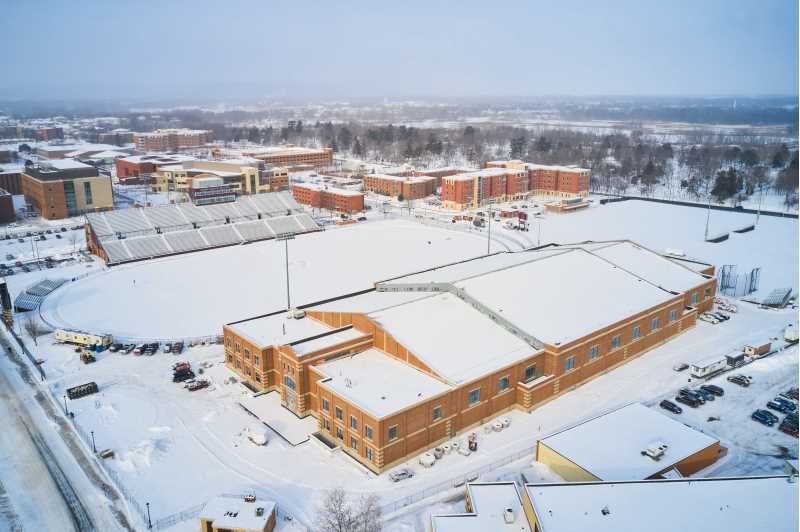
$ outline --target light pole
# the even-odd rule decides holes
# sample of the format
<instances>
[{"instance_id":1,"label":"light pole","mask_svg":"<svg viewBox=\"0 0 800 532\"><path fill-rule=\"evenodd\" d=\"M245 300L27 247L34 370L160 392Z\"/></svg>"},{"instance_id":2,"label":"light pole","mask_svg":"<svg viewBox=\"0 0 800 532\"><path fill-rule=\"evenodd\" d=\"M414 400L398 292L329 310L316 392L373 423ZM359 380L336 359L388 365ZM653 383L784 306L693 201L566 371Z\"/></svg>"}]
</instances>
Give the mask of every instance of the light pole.
<instances>
[{"instance_id":1,"label":"light pole","mask_svg":"<svg viewBox=\"0 0 800 532\"><path fill-rule=\"evenodd\" d=\"M67 403L67 396L65 395L63 396L64 402L64 412L65 416L67 416L69 415Z\"/></svg>"},{"instance_id":2,"label":"light pole","mask_svg":"<svg viewBox=\"0 0 800 532\"><path fill-rule=\"evenodd\" d=\"M148 529L152 529L152 525L150 513L150 503L148 502L146 502L147 513L148 523Z\"/></svg>"},{"instance_id":3,"label":"light pole","mask_svg":"<svg viewBox=\"0 0 800 532\"><path fill-rule=\"evenodd\" d=\"M92 431L90 431L92 441L93 451L95 453L97 452L96 449L95 441L94 436L94 432Z\"/></svg>"},{"instance_id":4,"label":"light pole","mask_svg":"<svg viewBox=\"0 0 800 532\"><path fill-rule=\"evenodd\" d=\"M291 310L290 289L289 269L288 266L289 263L288 258L288 241L294 239L296 235L294 232L287 232L283 233L276 234L276 241L284 241L285 245L285 259L286 281L287 309L287 310Z\"/></svg>"}]
</instances>

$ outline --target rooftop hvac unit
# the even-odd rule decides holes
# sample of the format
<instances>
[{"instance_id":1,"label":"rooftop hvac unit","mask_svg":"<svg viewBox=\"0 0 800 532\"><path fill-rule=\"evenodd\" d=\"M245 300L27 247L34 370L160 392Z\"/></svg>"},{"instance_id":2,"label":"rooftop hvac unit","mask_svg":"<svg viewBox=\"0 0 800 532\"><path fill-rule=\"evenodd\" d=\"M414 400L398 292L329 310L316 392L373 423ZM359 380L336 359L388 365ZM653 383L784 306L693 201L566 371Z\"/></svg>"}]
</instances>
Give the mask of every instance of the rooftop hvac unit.
<instances>
[{"instance_id":1,"label":"rooftop hvac unit","mask_svg":"<svg viewBox=\"0 0 800 532\"><path fill-rule=\"evenodd\" d=\"M654 460L658 461L664 454L668 446L665 444L655 444L648 447L641 454L648 456Z\"/></svg>"},{"instance_id":2,"label":"rooftop hvac unit","mask_svg":"<svg viewBox=\"0 0 800 532\"><path fill-rule=\"evenodd\" d=\"M516 515L513 508L509 507L507 507L506 509L505 507L503 514L504 520L506 524L510 524L514 523L516 519Z\"/></svg>"},{"instance_id":3,"label":"rooftop hvac unit","mask_svg":"<svg viewBox=\"0 0 800 532\"><path fill-rule=\"evenodd\" d=\"M295 309L290 309L287 314L287 318L292 319L299 319L304 318L306 314L305 311L300 309L294 308Z\"/></svg>"}]
</instances>

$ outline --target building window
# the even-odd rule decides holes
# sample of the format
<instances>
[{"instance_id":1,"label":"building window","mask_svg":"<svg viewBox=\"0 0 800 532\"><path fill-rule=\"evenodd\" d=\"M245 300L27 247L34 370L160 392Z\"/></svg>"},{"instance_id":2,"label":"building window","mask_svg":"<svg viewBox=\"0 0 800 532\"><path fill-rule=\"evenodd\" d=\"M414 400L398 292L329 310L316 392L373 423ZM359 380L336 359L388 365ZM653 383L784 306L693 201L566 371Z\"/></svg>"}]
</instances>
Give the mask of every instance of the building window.
<instances>
[{"instance_id":1,"label":"building window","mask_svg":"<svg viewBox=\"0 0 800 532\"><path fill-rule=\"evenodd\" d=\"M570 356L566 358L564 368L565 372L568 372L574 369L574 356Z\"/></svg>"},{"instance_id":2,"label":"building window","mask_svg":"<svg viewBox=\"0 0 800 532\"><path fill-rule=\"evenodd\" d=\"M638 340L641 336L640 327L638 326L634 326L632 332L632 339L634 340Z\"/></svg>"},{"instance_id":3,"label":"building window","mask_svg":"<svg viewBox=\"0 0 800 532\"><path fill-rule=\"evenodd\" d=\"M341 408L339 407L335 407L335 415L336 419L341 420L343 420L343 412Z\"/></svg>"},{"instance_id":4,"label":"building window","mask_svg":"<svg viewBox=\"0 0 800 532\"><path fill-rule=\"evenodd\" d=\"M669 322L673 322L677 320L677 310L673 310L675 309L669 311Z\"/></svg>"},{"instance_id":5,"label":"building window","mask_svg":"<svg viewBox=\"0 0 800 532\"><path fill-rule=\"evenodd\" d=\"M343 440L344 436L343 429L340 427L336 427L336 437L341 440Z\"/></svg>"},{"instance_id":6,"label":"building window","mask_svg":"<svg viewBox=\"0 0 800 532\"><path fill-rule=\"evenodd\" d=\"M245 348L244 351L244 355L246 360L250 360L251 353L249 349Z\"/></svg>"},{"instance_id":7,"label":"building window","mask_svg":"<svg viewBox=\"0 0 800 532\"><path fill-rule=\"evenodd\" d=\"M697 293L696 292L691 294L691 305L695 305L697 303L698 297Z\"/></svg>"},{"instance_id":8,"label":"building window","mask_svg":"<svg viewBox=\"0 0 800 532\"><path fill-rule=\"evenodd\" d=\"M327 399L323 398L321 401L322 410L327 411L329 411L330 405L329 401Z\"/></svg>"},{"instance_id":9,"label":"building window","mask_svg":"<svg viewBox=\"0 0 800 532\"><path fill-rule=\"evenodd\" d=\"M260 358L258 355L254 355L253 359L254 365L258 366L259 364L260 366Z\"/></svg>"},{"instance_id":10,"label":"building window","mask_svg":"<svg viewBox=\"0 0 800 532\"><path fill-rule=\"evenodd\" d=\"M350 418L350 427L357 430L358 428L358 421L356 417L352 416Z\"/></svg>"},{"instance_id":11,"label":"building window","mask_svg":"<svg viewBox=\"0 0 800 532\"><path fill-rule=\"evenodd\" d=\"M237 357L235 360L235 367L238 369L242 368L241 367L241 363L239 359Z\"/></svg>"},{"instance_id":12,"label":"building window","mask_svg":"<svg viewBox=\"0 0 800 532\"><path fill-rule=\"evenodd\" d=\"M229 349L232 345L232 341L231 337L227 337L226 340L226 344Z\"/></svg>"},{"instance_id":13,"label":"building window","mask_svg":"<svg viewBox=\"0 0 800 532\"><path fill-rule=\"evenodd\" d=\"M616 349L620 347L621 345L621 335L617 335L612 338L612 349Z\"/></svg>"},{"instance_id":14,"label":"building window","mask_svg":"<svg viewBox=\"0 0 800 532\"><path fill-rule=\"evenodd\" d=\"M262 382L261 374L259 373L255 373L255 380L260 383Z\"/></svg>"},{"instance_id":15,"label":"building window","mask_svg":"<svg viewBox=\"0 0 800 532\"><path fill-rule=\"evenodd\" d=\"M325 431L330 432L330 423L328 419L326 418L322 418L322 422L323 428Z\"/></svg>"},{"instance_id":16,"label":"building window","mask_svg":"<svg viewBox=\"0 0 800 532\"><path fill-rule=\"evenodd\" d=\"M291 377L285 375L284 379L284 383L286 387L292 390L296 390L296 386L295 383Z\"/></svg>"},{"instance_id":17,"label":"building window","mask_svg":"<svg viewBox=\"0 0 800 532\"><path fill-rule=\"evenodd\" d=\"M437 406L433 408L432 415L432 421L436 421L442 418L442 412L441 407L442 406L438 405Z\"/></svg>"},{"instance_id":18,"label":"building window","mask_svg":"<svg viewBox=\"0 0 800 532\"><path fill-rule=\"evenodd\" d=\"M83 184L84 188L84 192L85 202L88 206L89 205L93 203L92 191L90 182L84 182Z\"/></svg>"},{"instance_id":19,"label":"building window","mask_svg":"<svg viewBox=\"0 0 800 532\"><path fill-rule=\"evenodd\" d=\"M651 331L653 331L657 330L660 326L660 319L658 318L653 318L651 321Z\"/></svg>"},{"instance_id":20,"label":"building window","mask_svg":"<svg viewBox=\"0 0 800 532\"><path fill-rule=\"evenodd\" d=\"M373 452L371 448L367 447L365 447L365 454L366 458L370 461L373 461Z\"/></svg>"},{"instance_id":21,"label":"building window","mask_svg":"<svg viewBox=\"0 0 800 532\"><path fill-rule=\"evenodd\" d=\"M235 345L235 351L236 353L240 353L241 351L241 344L237 342Z\"/></svg>"},{"instance_id":22,"label":"building window","mask_svg":"<svg viewBox=\"0 0 800 532\"><path fill-rule=\"evenodd\" d=\"M591 360L596 359L599 353L599 348L597 345L593 345L590 349L589 358Z\"/></svg>"},{"instance_id":23,"label":"building window","mask_svg":"<svg viewBox=\"0 0 800 532\"><path fill-rule=\"evenodd\" d=\"M233 362L233 355L229 353L227 356L227 359L229 363Z\"/></svg>"},{"instance_id":24,"label":"building window","mask_svg":"<svg viewBox=\"0 0 800 532\"><path fill-rule=\"evenodd\" d=\"M480 388L476 388L476 389L471 390L468 395L468 405L471 406L476 404L480 402Z\"/></svg>"},{"instance_id":25,"label":"building window","mask_svg":"<svg viewBox=\"0 0 800 532\"><path fill-rule=\"evenodd\" d=\"M399 430L397 425L388 428L388 441L392 441L397 439L399 435Z\"/></svg>"},{"instance_id":26,"label":"building window","mask_svg":"<svg viewBox=\"0 0 800 532\"><path fill-rule=\"evenodd\" d=\"M704 291L704 299L709 299L711 296L712 290L710 287L706 287Z\"/></svg>"},{"instance_id":27,"label":"building window","mask_svg":"<svg viewBox=\"0 0 800 532\"><path fill-rule=\"evenodd\" d=\"M524 382L528 382L534 379L536 375L536 366L535 364L531 364L525 368L524 377Z\"/></svg>"},{"instance_id":28,"label":"building window","mask_svg":"<svg viewBox=\"0 0 800 532\"><path fill-rule=\"evenodd\" d=\"M359 449L358 448L358 442L356 438L351 436L350 439L350 447L355 450Z\"/></svg>"},{"instance_id":29,"label":"building window","mask_svg":"<svg viewBox=\"0 0 800 532\"><path fill-rule=\"evenodd\" d=\"M365 437L370 440L374 439L373 438L373 429L369 425L365 425L364 428Z\"/></svg>"},{"instance_id":30,"label":"building window","mask_svg":"<svg viewBox=\"0 0 800 532\"><path fill-rule=\"evenodd\" d=\"M508 376L504 376L498 380L497 386L497 390L499 392L503 392L509 389L509 378Z\"/></svg>"}]
</instances>

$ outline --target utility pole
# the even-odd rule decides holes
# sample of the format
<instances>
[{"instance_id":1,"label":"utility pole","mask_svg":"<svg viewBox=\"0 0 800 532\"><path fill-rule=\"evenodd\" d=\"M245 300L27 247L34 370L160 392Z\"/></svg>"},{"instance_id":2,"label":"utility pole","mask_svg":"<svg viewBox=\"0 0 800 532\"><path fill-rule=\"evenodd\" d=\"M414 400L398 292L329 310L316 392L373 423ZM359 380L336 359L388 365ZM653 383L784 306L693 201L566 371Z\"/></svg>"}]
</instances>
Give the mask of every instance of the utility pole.
<instances>
[{"instance_id":1,"label":"utility pole","mask_svg":"<svg viewBox=\"0 0 800 532\"><path fill-rule=\"evenodd\" d=\"M291 309L290 291L290 287L288 252L288 241L294 239L296 235L294 232L287 232L276 235L276 241L284 241L285 245L285 264L286 286L287 306L287 310Z\"/></svg>"},{"instance_id":2,"label":"utility pole","mask_svg":"<svg viewBox=\"0 0 800 532\"><path fill-rule=\"evenodd\" d=\"M146 502L147 513L148 523L148 529L152 529L152 525L150 513L150 503L148 502Z\"/></svg>"},{"instance_id":3,"label":"utility pole","mask_svg":"<svg viewBox=\"0 0 800 532\"><path fill-rule=\"evenodd\" d=\"M755 224L757 227L758 221L759 223L761 204L763 196L763 184L760 184L759 189L760 189L759 200L757 211L757 214Z\"/></svg>"},{"instance_id":4,"label":"utility pole","mask_svg":"<svg viewBox=\"0 0 800 532\"><path fill-rule=\"evenodd\" d=\"M90 431L92 441L93 451L95 453L97 452L96 449L95 441L94 436L94 432L92 431Z\"/></svg>"},{"instance_id":5,"label":"utility pole","mask_svg":"<svg viewBox=\"0 0 800 532\"><path fill-rule=\"evenodd\" d=\"M709 194L708 200L708 204L707 217L705 229L705 241L708 241L709 227L710 220L711 206L711 197Z\"/></svg>"},{"instance_id":6,"label":"utility pole","mask_svg":"<svg viewBox=\"0 0 800 532\"><path fill-rule=\"evenodd\" d=\"M492 218L491 205L487 205L487 211L488 215L487 222L488 229L487 234L487 255L490 254L491 240L491 228Z\"/></svg>"}]
</instances>

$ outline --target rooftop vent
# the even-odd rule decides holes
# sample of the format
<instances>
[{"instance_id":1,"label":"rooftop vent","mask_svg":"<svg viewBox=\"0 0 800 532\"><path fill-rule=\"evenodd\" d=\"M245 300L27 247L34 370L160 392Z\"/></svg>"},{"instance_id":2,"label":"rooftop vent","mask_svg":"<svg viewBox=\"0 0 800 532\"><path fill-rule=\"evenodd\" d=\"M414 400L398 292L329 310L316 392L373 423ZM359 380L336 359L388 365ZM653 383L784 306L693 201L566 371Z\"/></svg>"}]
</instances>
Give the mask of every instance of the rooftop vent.
<instances>
[{"instance_id":1,"label":"rooftop vent","mask_svg":"<svg viewBox=\"0 0 800 532\"><path fill-rule=\"evenodd\" d=\"M657 461L663 456L668 447L667 444L654 444L647 447L641 454L644 456L648 456L654 460Z\"/></svg>"},{"instance_id":2,"label":"rooftop vent","mask_svg":"<svg viewBox=\"0 0 800 532\"><path fill-rule=\"evenodd\" d=\"M513 508L509 507L507 507L506 509L505 507L503 514L504 520L506 524L510 524L514 523L516 519L516 515Z\"/></svg>"},{"instance_id":3,"label":"rooftop vent","mask_svg":"<svg viewBox=\"0 0 800 532\"><path fill-rule=\"evenodd\" d=\"M606 504L601 510L601 514L605 516L609 515L611 513L610 510Z\"/></svg>"}]
</instances>

